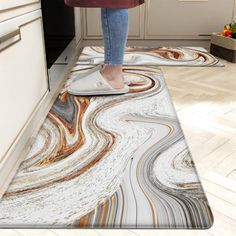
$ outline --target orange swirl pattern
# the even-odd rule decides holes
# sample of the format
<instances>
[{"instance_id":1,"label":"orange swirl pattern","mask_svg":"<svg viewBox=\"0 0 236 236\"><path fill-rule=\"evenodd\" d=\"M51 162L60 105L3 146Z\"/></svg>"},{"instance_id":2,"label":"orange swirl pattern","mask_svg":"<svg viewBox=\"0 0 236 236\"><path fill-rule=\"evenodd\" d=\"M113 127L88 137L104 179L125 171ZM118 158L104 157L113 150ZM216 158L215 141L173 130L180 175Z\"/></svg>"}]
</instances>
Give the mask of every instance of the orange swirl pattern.
<instances>
[{"instance_id":1,"label":"orange swirl pattern","mask_svg":"<svg viewBox=\"0 0 236 236\"><path fill-rule=\"evenodd\" d=\"M195 169L194 164L186 144L161 71L155 66L124 66L124 78L129 81L130 90L128 94L120 96L77 97L67 94L67 86L76 75L90 69L92 65L81 65L77 63L74 67L60 94L55 102L42 126L34 143L25 157L16 175L0 203L0 225L6 227L28 226L32 227L105 228L208 228L212 223L212 214Z\"/></svg>"},{"instance_id":2,"label":"orange swirl pattern","mask_svg":"<svg viewBox=\"0 0 236 236\"><path fill-rule=\"evenodd\" d=\"M125 51L124 64L127 65L143 65L148 66L152 65L161 66L182 66L205 67L220 67L224 66L219 60L211 54L207 52L204 48L198 47L157 47L159 48L151 47L127 47ZM78 60L78 64L98 64L103 63L104 53L104 47L85 47L82 52Z\"/></svg>"}]
</instances>

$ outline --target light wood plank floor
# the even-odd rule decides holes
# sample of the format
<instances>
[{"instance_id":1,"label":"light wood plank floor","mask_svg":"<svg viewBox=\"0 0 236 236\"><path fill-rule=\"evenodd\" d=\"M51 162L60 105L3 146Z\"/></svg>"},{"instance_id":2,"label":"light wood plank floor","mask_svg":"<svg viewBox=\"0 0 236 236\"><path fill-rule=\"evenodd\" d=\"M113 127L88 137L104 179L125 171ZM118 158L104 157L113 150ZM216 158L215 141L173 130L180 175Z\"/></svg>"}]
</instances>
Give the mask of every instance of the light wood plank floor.
<instances>
[{"instance_id":1,"label":"light wood plank floor","mask_svg":"<svg viewBox=\"0 0 236 236\"><path fill-rule=\"evenodd\" d=\"M236 64L228 63L223 61L227 66L223 68L198 68L162 67L175 106L184 132L195 162L198 172L212 209L215 221L213 226L210 230L200 231L168 230L78 230L27 230L23 229L7 230L0 230L0 236L35 236L39 235L48 236L130 236L153 236L158 234L160 236L169 235L182 236L186 235L191 236L220 236L218 235L231 236L236 235Z\"/></svg>"}]
</instances>

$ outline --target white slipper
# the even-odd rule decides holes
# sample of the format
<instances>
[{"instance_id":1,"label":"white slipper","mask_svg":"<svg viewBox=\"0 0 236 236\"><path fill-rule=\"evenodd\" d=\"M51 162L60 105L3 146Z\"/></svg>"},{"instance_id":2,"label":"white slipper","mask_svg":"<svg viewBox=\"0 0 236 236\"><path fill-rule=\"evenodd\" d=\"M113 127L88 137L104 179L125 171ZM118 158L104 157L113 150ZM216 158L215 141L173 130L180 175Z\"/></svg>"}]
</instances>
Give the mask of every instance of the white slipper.
<instances>
[{"instance_id":1,"label":"white slipper","mask_svg":"<svg viewBox=\"0 0 236 236\"><path fill-rule=\"evenodd\" d=\"M91 69L88 71L83 73L76 76L72 79L72 82L74 82L79 79L81 79L87 76L96 71L100 71L102 69L102 65L100 64L98 65L92 69ZM124 77L124 84L128 85L131 84L132 81L128 78L127 79L125 75Z\"/></svg>"},{"instance_id":2,"label":"white slipper","mask_svg":"<svg viewBox=\"0 0 236 236\"><path fill-rule=\"evenodd\" d=\"M74 78L72 82L69 86L68 88L68 92L73 95L82 95L86 96L99 95L109 95L124 94L129 92L129 88L126 84L123 89L114 89L103 77L100 72L101 66L102 65L99 65L91 70L78 76Z\"/></svg>"},{"instance_id":3,"label":"white slipper","mask_svg":"<svg viewBox=\"0 0 236 236\"><path fill-rule=\"evenodd\" d=\"M100 64L94 67L95 68L90 69L87 71L75 76L72 80L72 83L80 79L82 79L97 71L100 71L102 69L102 65Z\"/></svg>"}]
</instances>

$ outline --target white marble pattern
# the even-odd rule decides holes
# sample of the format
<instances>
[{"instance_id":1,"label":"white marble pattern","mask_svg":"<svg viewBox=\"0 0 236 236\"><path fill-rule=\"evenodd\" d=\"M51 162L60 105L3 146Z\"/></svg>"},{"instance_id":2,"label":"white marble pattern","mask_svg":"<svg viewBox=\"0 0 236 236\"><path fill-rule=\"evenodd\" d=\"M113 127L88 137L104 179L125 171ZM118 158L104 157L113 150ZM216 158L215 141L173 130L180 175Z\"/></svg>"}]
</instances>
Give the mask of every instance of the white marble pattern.
<instances>
[{"instance_id":1,"label":"white marble pattern","mask_svg":"<svg viewBox=\"0 0 236 236\"><path fill-rule=\"evenodd\" d=\"M124 65L145 65L168 66L184 66L207 67L220 67L224 66L219 60L211 54L205 49L201 47L147 47L126 47L124 61ZM104 47L85 47L82 52L77 63L80 64L99 64L104 63Z\"/></svg>"},{"instance_id":2,"label":"white marble pattern","mask_svg":"<svg viewBox=\"0 0 236 236\"><path fill-rule=\"evenodd\" d=\"M139 66L125 66L124 71L126 78L136 82L130 84L130 93L119 96L77 97L68 94L66 88L71 78L88 69L92 66L80 65L75 65L70 77L47 117L31 149L26 156L10 186L0 202L0 227L63 227L148 228L206 228L212 224L212 217L210 209L197 175L192 159L185 141L161 71L157 67Z\"/></svg>"}]
</instances>

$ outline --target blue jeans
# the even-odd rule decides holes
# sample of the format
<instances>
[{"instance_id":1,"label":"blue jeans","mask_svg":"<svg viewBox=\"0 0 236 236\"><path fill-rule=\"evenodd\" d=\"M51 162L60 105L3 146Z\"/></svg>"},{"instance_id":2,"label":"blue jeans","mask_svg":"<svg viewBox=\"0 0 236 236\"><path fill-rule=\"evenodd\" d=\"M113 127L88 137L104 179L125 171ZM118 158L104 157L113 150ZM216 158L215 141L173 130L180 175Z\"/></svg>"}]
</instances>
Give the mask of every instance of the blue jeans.
<instances>
[{"instance_id":1,"label":"blue jeans","mask_svg":"<svg viewBox=\"0 0 236 236\"><path fill-rule=\"evenodd\" d=\"M101 16L103 35L104 42L105 58L104 63L107 64L114 65L118 65L123 64L125 45L126 47L128 32L128 9L114 9L102 8L101 11Z\"/></svg>"}]
</instances>

